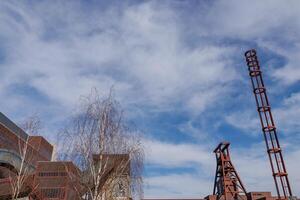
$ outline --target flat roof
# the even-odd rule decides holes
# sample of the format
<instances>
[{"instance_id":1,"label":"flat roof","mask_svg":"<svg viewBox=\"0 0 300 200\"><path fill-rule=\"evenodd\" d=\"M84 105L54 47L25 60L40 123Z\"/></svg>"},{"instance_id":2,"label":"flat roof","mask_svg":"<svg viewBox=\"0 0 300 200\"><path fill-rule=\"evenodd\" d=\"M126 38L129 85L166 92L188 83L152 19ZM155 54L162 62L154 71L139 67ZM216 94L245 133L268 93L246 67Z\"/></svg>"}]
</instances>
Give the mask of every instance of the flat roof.
<instances>
[{"instance_id":1,"label":"flat roof","mask_svg":"<svg viewBox=\"0 0 300 200\"><path fill-rule=\"evenodd\" d=\"M1 124L7 128L12 132L21 138L25 140L27 140L28 136L28 134L23 130L19 127L7 117L1 112L0 113L0 124Z\"/></svg>"}]
</instances>

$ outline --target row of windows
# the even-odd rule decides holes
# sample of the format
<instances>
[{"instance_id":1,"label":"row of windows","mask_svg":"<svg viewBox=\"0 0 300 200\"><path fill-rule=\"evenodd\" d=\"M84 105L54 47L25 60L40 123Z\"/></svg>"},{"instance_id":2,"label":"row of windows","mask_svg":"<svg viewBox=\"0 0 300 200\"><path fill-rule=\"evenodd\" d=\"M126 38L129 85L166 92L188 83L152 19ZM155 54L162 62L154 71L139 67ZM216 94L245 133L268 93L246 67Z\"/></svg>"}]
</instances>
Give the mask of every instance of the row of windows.
<instances>
[{"instance_id":1,"label":"row of windows","mask_svg":"<svg viewBox=\"0 0 300 200\"><path fill-rule=\"evenodd\" d=\"M65 192L63 188L44 188L42 189L41 190L42 196L45 198L60 198L60 199L64 198Z\"/></svg>"},{"instance_id":2,"label":"row of windows","mask_svg":"<svg viewBox=\"0 0 300 200\"><path fill-rule=\"evenodd\" d=\"M41 177L50 176L67 176L67 172L40 172L38 175Z\"/></svg>"}]
</instances>

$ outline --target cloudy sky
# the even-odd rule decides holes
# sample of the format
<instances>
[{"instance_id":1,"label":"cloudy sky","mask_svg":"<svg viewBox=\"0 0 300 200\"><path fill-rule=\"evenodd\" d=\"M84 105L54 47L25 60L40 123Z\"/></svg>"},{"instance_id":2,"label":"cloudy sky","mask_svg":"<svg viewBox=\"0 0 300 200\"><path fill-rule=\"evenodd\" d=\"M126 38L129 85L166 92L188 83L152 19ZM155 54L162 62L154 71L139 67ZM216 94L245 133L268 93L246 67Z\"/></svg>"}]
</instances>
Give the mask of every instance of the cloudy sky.
<instances>
[{"instance_id":1,"label":"cloudy sky","mask_svg":"<svg viewBox=\"0 0 300 200\"><path fill-rule=\"evenodd\" d=\"M146 150L145 185L145 197L203 197L212 193L215 168L215 159L212 150L221 141L226 140L231 142L232 158L248 191L274 191L274 185L262 136L243 53L252 47L257 49L278 128L293 191L300 197L300 177L299 173L300 153L300 85L300 2L296 0L286 1L267 0L263 1L187 1L86 1L82 0L68 1L45 0L39 1L16 1L2 0L0 6L0 110L13 120L17 122L35 113L41 116L44 126L42 134L53 142L55 135L75 108L81 95L88 94L92 87L96 87L104 96L112 85L129 121L135 122L136 126L144 133L144 143Z\"/></svg>"}]
</instances>

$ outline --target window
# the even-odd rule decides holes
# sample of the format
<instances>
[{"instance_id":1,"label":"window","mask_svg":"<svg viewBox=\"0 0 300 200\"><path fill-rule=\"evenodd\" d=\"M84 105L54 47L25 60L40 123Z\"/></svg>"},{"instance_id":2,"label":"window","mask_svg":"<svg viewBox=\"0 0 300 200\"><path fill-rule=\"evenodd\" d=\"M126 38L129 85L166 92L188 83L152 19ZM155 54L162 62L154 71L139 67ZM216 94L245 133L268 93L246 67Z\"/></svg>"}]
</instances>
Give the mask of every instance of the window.
<instances>
[{"instance_id":1,"label":"window","mask_svg":"<svg viewBox=\"0 0 300 200\"><path fill-rule=\"evenodd\" d=\"M45 198L63 198L64 196L64 189L62 188L45 188L41 189L42 196Z\"/></svg>"},{"instance_id":2,"label":"window","mask_svg":"<svg viewBox=\"0 0 300 200\"><path fill-rule=\"evenodd\" d=\"M39 176L42 177L46 177L44 176L48 177L47 176L49 177L50 176L54 177L52 176L67 176L67 173L65 172L39 172Z\"/></svg>"}]
</instances>

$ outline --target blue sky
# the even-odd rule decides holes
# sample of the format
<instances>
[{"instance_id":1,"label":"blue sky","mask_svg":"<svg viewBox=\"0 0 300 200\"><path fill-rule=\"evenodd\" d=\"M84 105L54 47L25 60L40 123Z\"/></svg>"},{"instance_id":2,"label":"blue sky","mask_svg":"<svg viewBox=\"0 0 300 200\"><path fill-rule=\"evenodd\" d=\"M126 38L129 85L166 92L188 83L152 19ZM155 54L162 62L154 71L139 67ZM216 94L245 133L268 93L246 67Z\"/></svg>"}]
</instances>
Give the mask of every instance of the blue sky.
<instances>
[{"instance_id":1,"label":"blue sky","mask_svg":"<svg viewBox=\"0 0 300 200\"><path fill-rule=\"evenodd\" d=\"M247 70L244 60L244 52L252 47L257 49L278 128L293 191L300 197L300 178L297 165L300 161L300 131L300 89L299 85L300 75L299 58L300 48L300 1L230 1L67 1L47 1L0 1L0 110L15 121L20 121L33 113L40 115L44 123L43 134L51 141L55 141L55 135L76 106L81 95L89 94L91 87L97 87L101 94L106 94L113 84L116 96L121 103L129 120L135 122L136 126L144 133L144 143L146 150L145 197L203 197L212 192L215 164L213 149L223 139L231 142L232 158L248 191L274 191L274 186L256 111Z\"/></svg>"}]
</instances>

